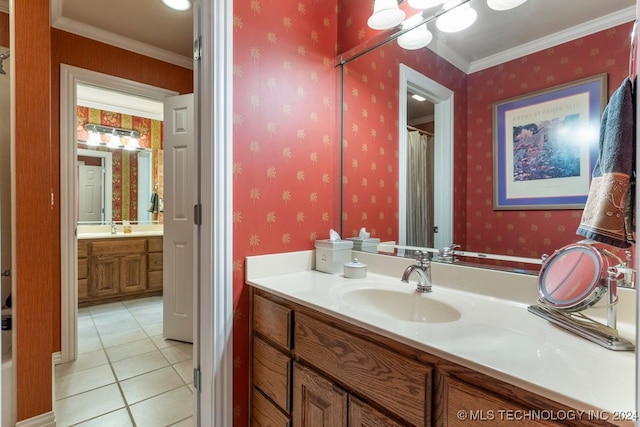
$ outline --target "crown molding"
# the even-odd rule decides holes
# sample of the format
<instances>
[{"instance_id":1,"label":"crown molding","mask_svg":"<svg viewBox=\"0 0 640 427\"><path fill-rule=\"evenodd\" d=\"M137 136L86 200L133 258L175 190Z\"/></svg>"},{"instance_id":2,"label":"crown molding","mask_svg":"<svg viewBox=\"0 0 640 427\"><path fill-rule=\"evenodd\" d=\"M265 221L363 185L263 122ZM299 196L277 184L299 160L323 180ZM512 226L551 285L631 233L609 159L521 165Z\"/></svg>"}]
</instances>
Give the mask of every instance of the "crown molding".
<instances>
[{"instance_id":1,"label":"crown molding","mask_svg":"<svg viewBox=\"0 0 640 427\"><path fill-rule=\"evenodd\" d=\"M519 58L542 50L608 29L618 25L635 20L635 12L636 6L631 6L624 9L571 28L550 35L482 59L472 62L466 72L469 74Z\"/></svg>"},{"instance_id":2,"label":"crown molding","mask_svg":"<svg viewBox=\"0 0 640 427\"><path fill-rule=\"evenodd\" d=\"M52 5L52 27L71 33L101 42L169 63L185 68L193 69L193 60L192 58L181 55L107 31L61 16L60 2L54 2Z\"/></svg>"},{"instance_id":3,"label":"crown molding","mask_svg":"<svg viewBox=\"0 0 640 427\"><path fill-rule=\"evenodd\" d=\"M460 70L468 74L470 73L468 71L471 65L472 64L456 52L451 49L444 43L436 43L433 45L428 45L427 47L439 56Z\"/></svg>"}]
</instances>

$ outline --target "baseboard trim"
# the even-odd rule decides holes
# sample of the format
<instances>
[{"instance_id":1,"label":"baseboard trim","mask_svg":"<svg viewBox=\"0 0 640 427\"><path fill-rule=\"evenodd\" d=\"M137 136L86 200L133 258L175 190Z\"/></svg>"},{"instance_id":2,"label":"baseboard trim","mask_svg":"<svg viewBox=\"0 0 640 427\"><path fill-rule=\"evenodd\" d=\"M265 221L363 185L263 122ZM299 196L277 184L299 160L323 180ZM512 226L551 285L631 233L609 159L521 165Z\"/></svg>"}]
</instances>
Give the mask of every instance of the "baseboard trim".
<instances>
[{"instance_id":1,"label":"baseboard trim","mask_svg":"<svg viewBox=\"0 0 640 427\"><path fill-rule=\"evenodd\" d=\"M55 414L52 410L51 412L45 413L16 423L16 427L56 427Z\"/></svg>"}]
</instances>

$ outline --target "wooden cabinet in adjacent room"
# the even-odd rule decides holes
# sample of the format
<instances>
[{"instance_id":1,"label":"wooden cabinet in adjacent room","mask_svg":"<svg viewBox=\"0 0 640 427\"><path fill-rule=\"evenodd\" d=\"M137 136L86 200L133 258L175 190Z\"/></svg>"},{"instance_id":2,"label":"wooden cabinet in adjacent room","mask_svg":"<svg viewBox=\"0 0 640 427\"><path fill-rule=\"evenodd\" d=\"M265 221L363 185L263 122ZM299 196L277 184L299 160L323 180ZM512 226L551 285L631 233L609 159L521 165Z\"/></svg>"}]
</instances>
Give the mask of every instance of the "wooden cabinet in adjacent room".
<instances>
[{"instance_id":1,"label":"wooden cabinet in adjacent room","mask_svg":"<svg viewBox=\"0 0 640 427\"><path fill-rule=\"evenodd\" d=\"M162 295L162 237L127 237L125 238L84 239L78 240L78 302L80 306L109 302L143 296ZM160 278L159 284L157 279L158 271Z\"/></svg>"}]
</instances>

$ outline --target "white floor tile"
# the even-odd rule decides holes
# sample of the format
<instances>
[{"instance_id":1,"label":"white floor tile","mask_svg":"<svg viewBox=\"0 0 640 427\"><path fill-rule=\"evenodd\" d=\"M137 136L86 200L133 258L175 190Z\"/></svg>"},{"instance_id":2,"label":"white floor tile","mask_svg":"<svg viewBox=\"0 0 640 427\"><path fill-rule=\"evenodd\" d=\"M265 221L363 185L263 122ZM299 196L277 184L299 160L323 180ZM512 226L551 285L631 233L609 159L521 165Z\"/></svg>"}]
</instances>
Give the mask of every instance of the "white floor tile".
<instances>
[{"instance_id":1,"label":"white floor tile","mask_svg":"<svg viewBox=\"0 0 640 427\"><path fill-rule=\"evenodd\" d=\"M163 329L163 325L162 322L158 323L149 325L142 325L143 328L149 337L154 337L158 336L162 338Z\"/></svg>"},{"instance_id":2,"label":"white floor tile","mask_svg":"<svg viewBox=\"0 0 640 427\"><path fill-rule=\"evenodd\" d=\"M110 347L116 346L143 339L147 337L146 333L141 328L137 328L119 332L115 332L103 335L101 335L101 339L103 344L105 348Z\"/></svg>"},{"instance_id":3,"label":"white floor tile","mask_svg":"<svg viewBox=\"0 0 640 427\"><path fill-rule=\"evenodd\" d=\"M66 427L113 411L125 407L120 391L115 383L104 387L59 400L55 401L56 413L56 427Z\"/></svg>"},{"instance_id":4,"label":"white floor tile","mask_svg":"<svg viewBox=\"0 0 640 427\"><path fill-rule=\"evenodd\" d=\"M118 380L120 381L164 367L169 365L165 357L158 351L152 352L115 362L112 365Z\"/></svg>"},{"instance_id":5,"label":"white floor tile","mask_svg":"<svg viewBox=\"0 0 640 427\"><path fill-rule=\"evenodd\" d=\"M180 387L186 385L182 379L173 368L167 367L160 369L119 382L124 394L126 402L130 405Z\"/></svg>"},{"instance_id":6,"label":"white floor tile","mask_svg":"<svg viewBox=\"0 0 640 427\"><path fill-rule=\"evenodd\" d=\"M143 401L130 406L131 412L138 427L149 427L168 426L191 416L193 412L192 392L185 386Z\"/></svg>"},{"instance_id":7,"label":"white floor tile","mask_svg":"<svg viewBox=\"0 0 640 427\"><path fill-rule=\"evenodd\" d=\"M102 350L102 343L98 336L91 336L93 337L88 337L78 341L78 354L82 354Z\"/></svg>"},{"instance_id":8,"label":"white floor tile","mask_svg":"<svg viewBox=\"0 0 640 427\"><path fill-rule=\"evenodd\" d=\"M192 360L188 360L172 365L172 366L185 382L188 384L193 382L193 370L194 368Z\"/></svg>"},{"instance_id":9,"label":"white floor tile","mask_svg":"<svg viewBox=\"0 0 640 427\"><path fill-rule=\"evenodd\" d=\"M119 410L103 415L75 425L74 427L135 427L128 412L126 409L119 409Z\"/></svg>"},{"instance_id":10,"label":"white floor tile","mask_svg":"<svg viewBox=\"0 0 640 427\"><path fill-rule=\"evenodd\" d=\"M95 351L81 354L79 354L75 361L59 364L55 366L55 372L56 378L58 378L69 374L98 366L104 365L109 363L109 362L103 349Z\"/></svg>"},{"instance_id":11,"label":"white floor tile","mask_svg":"<svg viewBox=\"0 0 640 427\"><path fill-rule=\"evenodd\" d=\"M100 336L102 336L113 333L118 332L129 330L139 329L140 327L139 323L132 317L131 318L121 319L116 321L114 320L100 324L96 324L96 328Z\"/></svg>"},{"instance_id":12,"label":"white floor tile","mask_svg":"<svg viewBox=\"0 0 640 427\"><path fill-rule=\"evenodd\" d=\"M105 386L116 382L110 365L103 365L69 374L56 379L55 383L56 395L56 399L61 399Z\"/></svg>"},{"instance_id":13,"label":"white floor tile","mask_svg":"<svg viewBox=\"0 0 640 427\"><path fill-rule=\"evenodd\" d=\"M159 349L163 349L168 347L175 346L181 343L181 342L168 339L166 339L161 335L155 335L157 336L152 336L151 338L154 343Z\"/></svg>"},{"instance_id":14,"label":"white floor tile","mask_svg":"<svg viewBox=\"0 0 640 427\"><path fill-rule=\"evenodd\" d=\"M177 345L161 349L161 351L165 356L170 363L173 364L193 359L193 348L192 344L180 343Z\"/></svg>"},{"instance_id":15,"label":"white floor tile","mask_svg":"<svg viewBox=\"0 0 640 427\"><path fill-rule=\"evenodd\" d=\"M135 341L120 345L106 348L106 352L110 362L115 362L143 354L158 350L155 345L149 338L143 338L145 339Z\"/></svg>"},{"instance_id":16,"label":"white floor tile","mask_svg":"<svg viewBox=\"0 0 640 427\"><path fill-rule=\"evenodd\" d=\"M152 325L163 322L163 312L149 312L147 313L138 313L134 314L136 321L141 325Z\"/></svg>"}]
</instances>

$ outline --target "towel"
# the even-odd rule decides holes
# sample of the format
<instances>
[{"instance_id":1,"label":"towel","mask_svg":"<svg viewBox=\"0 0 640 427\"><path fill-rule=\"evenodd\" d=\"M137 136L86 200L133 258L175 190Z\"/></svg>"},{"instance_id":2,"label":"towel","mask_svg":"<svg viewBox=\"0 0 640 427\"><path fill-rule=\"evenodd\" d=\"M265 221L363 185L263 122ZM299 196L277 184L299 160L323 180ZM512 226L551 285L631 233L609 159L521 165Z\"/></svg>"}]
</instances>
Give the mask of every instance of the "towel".
<instances>
[{"instance_id":1,"label":"towel","mask_svg":"<svg viewBox=\"0 0 640 427\"><path fill-rule=\"evenodd\" d=\"M613 94L603 113L600 128L599 147L600 153L593 171L590 189L579 227L576 234L604 243L621 248L628 248L633 242L634 202L632 201L634 188L633 184L635 168L634 135L635 126L633 97L631 80L627 77L622 84Z\"/></svg>"},{"instance_id":2,"label":"towel","mask_svg":"<svg viewBox=\"0 0 640 427\"><path fill-rule=\"evenodd\" d=\"M159 200L157 192L153 192L151 196L150 202L147 210L148 212L157 213L159 212Z\"/></svg>"}]
</instances>

